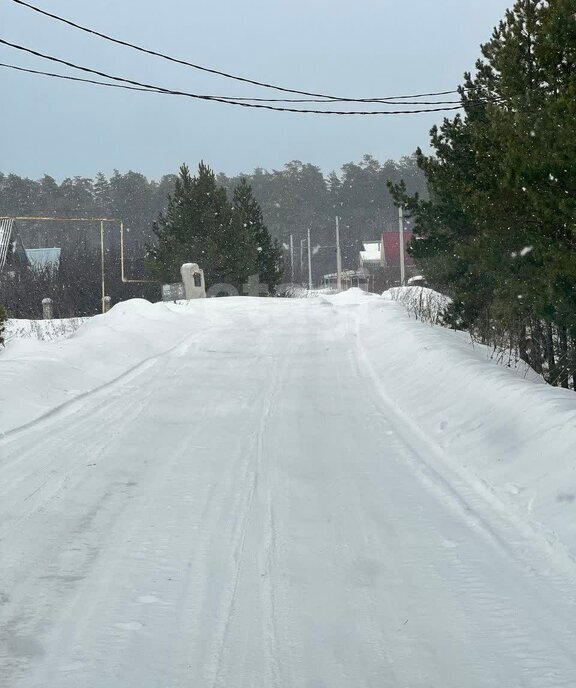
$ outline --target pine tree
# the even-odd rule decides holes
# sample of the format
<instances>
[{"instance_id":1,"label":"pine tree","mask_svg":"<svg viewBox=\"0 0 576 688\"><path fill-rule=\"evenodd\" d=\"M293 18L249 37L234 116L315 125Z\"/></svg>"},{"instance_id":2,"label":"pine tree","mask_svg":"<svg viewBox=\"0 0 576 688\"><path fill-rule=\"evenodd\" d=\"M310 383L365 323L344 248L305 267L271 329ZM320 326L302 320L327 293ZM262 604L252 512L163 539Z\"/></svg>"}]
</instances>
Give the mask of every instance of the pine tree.
<instances>
[{"instance_id":1,"label":"pine tree","mask_svg":"<svg viewBox=\"0 0 576 688\"><path fill-rule=\"evenodd\" d=\"M272 294L280 281L282 273L282 252L277 241L272 239L264 222L261 208L254 197L251 186L246 179L242 178L234 190L233 203L236 232L236 241L239 241L242 248L241 253L249 264L244 269L254 267L254 274L258 275L261 284L267 285L268 291ZM250 260L255 250L254 263Z\"/></svg>"},{"instance_id":2,"label":"pine tree","mask_svg":"<svg viewBox=\"0 0 576 688\"><path fill-rule=\"evenodd\" d=\"M110 188L109 183L105 175L101 172L99 172L93 182L93 193L96 206L97 212L103 216L108 216L110 201Z\"/></svg>"},{"instance_id":3,"label":"pine tree","mask_svg":"<svg viewBox=\"0 0 576 688\"><path fill-rule=\"evenodd\" d=\"M403 186L392 187L397 201L406 204L416 221L416 237L411 251L433 284L454 296L453 320L479 330L487 338L498 322L515 331L520 343L529 332L543 338L550 324L576 332L576 43L576 0L518 0L482 48L483 59L477 63L475 76L467 74L461 92L465 113L432 130L433 157L419 153L419 164L426 174L431 197L429 201L407 195Z\"/></svg>"}]
</instances>

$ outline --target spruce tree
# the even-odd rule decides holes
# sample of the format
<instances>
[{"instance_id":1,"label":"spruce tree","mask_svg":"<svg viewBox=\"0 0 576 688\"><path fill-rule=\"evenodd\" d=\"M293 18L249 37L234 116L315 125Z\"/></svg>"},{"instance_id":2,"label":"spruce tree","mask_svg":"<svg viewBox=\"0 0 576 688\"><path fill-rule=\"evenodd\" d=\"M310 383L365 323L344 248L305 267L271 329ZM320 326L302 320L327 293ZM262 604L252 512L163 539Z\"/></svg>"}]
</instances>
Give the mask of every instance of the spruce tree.
<instances>
[{"instance_id":1,"label":"spruce tree","mask_svg":"<svg viewBox=\"0 0 576 688\"><path fill-rule=\"evenodd\" d=\"M98 213L104 216L108 216L110 203L109 200L110 190L108 180L102 172L99 172L93 182L93 194L96 208Z\"/></svg>"},{"instance_id":2,"label":"spruce tree","mask_svg":"<svg viewBox=\"0 0 576 688\"><path fill-rule=\"evenodd\" d=\"M241 253L247 261L254 254L255 262L249 262L250 268L254 267L254 274L258 275L260 283L266 285L269 293L273 293L281 278L282 272L282 252L277 241L272 239L264 221L261 208L254 196L250 185L246 179L242 178L234 190L233 203L236 232L236 241L240 242L242 249Z\"/></svg>"},{"instance_id":3,"label":"spruce tree","mask_svg":"<svg viewBox=\"0 0 576 688\"><path fill-rule=\"evenodd\" d=\"M182 165L175 187L174 193L170 196L166 213L161 215L153 228L158 240L147 248L150 268L164 280L178 280L181 265L186 262L197 262L204 271L208 286L220 283L232 285L240 292L250 276L259 271L259 256L257 238L251 222L251 216L245 215L244 210L236 210L228 201L225 188L218 186L214 172L201 161L196 178L192 176L187 166Z\"/></svg>"},{"instance_id":4,"label":"spruce tree","mask_svg":"<svg viewBox=\"0 0 576 688\"><path fill-rule=\"evenodd\" d=\"M226 244L225 238L230 224L231 214L225 191L217 187L213 172L204 163L200 163L197 177L193 177L187 165L182 165L175 186L174 192L170 195L166 212L160 215L153 228L157 241L148 247L148 256L150 268L164 280L178 280L180 276L180 267L185 262L197 262L205 272L207 283L220 282L225 275L225 258L221 250Z\"/></svg>"},{"instance_id":5,"label":"spruce tree","mask_svg":"<svg viewBox=\"0 0 576 688\"><path fill-rule=\"evenodd\" d=\"M415 219L415 239L411 251L432 283L454 297L453 321L478 329L486 338L501 325L508 331L515 331L519 344L529 334L555 343L549 327L557 326L561 340L568 334L576 335L576 14L576 0L518 0L484 46L474 75L466 74L461 93L465 113L432 130L432 157L419 153L418 161L428 180L430 200L409 196L401 185L392 186L397 202L405 204ZM549 362L554 360L553 352L548 353Z\"/></svg>"}]
</instances>

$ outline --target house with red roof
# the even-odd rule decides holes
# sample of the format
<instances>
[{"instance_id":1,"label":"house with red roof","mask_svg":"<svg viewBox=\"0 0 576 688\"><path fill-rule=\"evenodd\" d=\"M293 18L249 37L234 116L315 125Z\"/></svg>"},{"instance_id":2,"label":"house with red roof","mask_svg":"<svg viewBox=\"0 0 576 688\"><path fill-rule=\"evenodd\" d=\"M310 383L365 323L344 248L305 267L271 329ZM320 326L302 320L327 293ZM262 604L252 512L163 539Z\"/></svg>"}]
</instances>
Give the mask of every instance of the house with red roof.
<instances>
[{"instance_id":1,"label":"house with red roof","mask_svg":"<svg viewBox=\"0 0 576 688\"><path fill-rule=\"evenodd\" d=\"M363 249L360 253L360 267L368 270L373 277L373 282L376 286L374 290L378 291L400 283L400 264L401 252L399 231L383 231L380 241L369 240L363 242ZM415 274L415 265L413 259L407 252L407 248L413 236L413 232L409 230L404 230L404 255L406 280Z\"/></svg>"},{"instance_id":2,"label":"house with red roof","mask_svg":"<svg viewBox=\"0 0 576 688\"><path fill-rule=\"evenodd\" d=\"M382 233L381 245L382 243L382 263L384 267L400 266L400 237L398 231L386 231ZM407 252L407 248L412 239L413 231L405 230L403 234L404 242L404 250L405 264L406 268L414 266L414 262L412 258Z\"/></svg>"}]
</instances>

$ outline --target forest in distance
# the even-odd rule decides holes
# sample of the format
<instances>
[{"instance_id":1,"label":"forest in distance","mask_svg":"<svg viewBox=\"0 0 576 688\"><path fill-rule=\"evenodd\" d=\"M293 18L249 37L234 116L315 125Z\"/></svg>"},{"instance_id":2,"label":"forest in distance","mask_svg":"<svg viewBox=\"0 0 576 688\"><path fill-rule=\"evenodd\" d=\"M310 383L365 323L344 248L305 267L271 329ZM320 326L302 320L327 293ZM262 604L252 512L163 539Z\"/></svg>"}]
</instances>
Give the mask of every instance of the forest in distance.
<instances>
[{"instance_id":1,"label":"forest in distance","mask_svg":"<svg viewBox=\"0 0 576 688\"><path fill-rule=\"evenodd\" d=\"M361 161L344 164L338 173L324 174L317 165L296 161L289 162L282 169L269 171L259 168L250 173L231 176L217 172L217 183L228 191L229 198L241 178L247 179L262 210L266 226L273 238L286 246L292 233L297 254L309 227L314 251L313 272L315 281L334 269L334 216L340 216L342 250L345 267L356 268L362 240L377 240L383 230L397 227L397 210L386 183L405 181L410 192L426 195L426 181L413 156L381 162L366 154ZM37 181L13 174L0 174L0 215L111 217L122 219L126 228L128 257L137 264L143 262L146 244L153 240L153 224L167 207L168 195L173 193L177 170L154 181L135 171L115 172L109 177L99 172L94 178L73 176L59 183L47 174ZM18 223L17 229L27 248L57 246L79 261L97 248L99 239L94 227L84 227L66 223L36 223L28 221ZM108 249L117 250L118 234L111 232L107 238ZM295 269L295 281L304 281L307 277L301 274L298 254ZM197 161L187 161L194 170Z\"/></svg>"}]
</instances>

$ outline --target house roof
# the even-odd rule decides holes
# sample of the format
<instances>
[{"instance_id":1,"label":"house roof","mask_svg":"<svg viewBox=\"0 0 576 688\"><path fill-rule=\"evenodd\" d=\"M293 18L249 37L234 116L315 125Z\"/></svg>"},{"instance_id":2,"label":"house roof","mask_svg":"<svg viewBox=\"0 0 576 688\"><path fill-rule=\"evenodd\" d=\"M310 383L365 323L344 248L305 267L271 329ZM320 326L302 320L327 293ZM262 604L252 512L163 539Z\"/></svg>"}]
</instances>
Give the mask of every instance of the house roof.
<instances>
[{"instance_id":1,"label":"house roof","mask_svg":"<svg viewBox=\"0 0 576 688\"><path fill-rule=\"evenodd\" d=\"M380 263L381 259L381 242L376 241L363 241L363 246L364 250L360 252L360 258L362 263Z\"/></svg>"},{"instance_id":2,"label":"house roof","mask_svg":"<svg viewBox=\"0 0 576 688\"><path fill-rule=\"evenodd\" d=\"M387 265L400 265L400 243L399 232L394 231L392 232L384 232L382 236L384 259ZM412 238L413 233L408 230L404 230L404 244L406 249ZM410 255L405 251L405 259L406 265L413 265L413 261Z\"/></svg>"}]
</instances>

